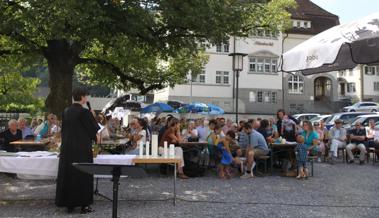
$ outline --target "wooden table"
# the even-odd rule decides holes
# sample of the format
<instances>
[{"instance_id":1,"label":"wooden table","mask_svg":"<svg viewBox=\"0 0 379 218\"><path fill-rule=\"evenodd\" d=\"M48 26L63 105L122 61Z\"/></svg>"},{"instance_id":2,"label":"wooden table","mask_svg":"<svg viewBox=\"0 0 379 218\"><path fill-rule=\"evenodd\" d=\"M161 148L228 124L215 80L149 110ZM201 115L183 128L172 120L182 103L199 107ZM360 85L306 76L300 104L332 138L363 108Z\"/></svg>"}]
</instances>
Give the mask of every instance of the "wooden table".
<instances>
[{"instance_id":1,"label":"wooden table","mask_svg":"<svg viewBox=\"0 0 379 218\"><path fill-rule=\"evenodd\" d=\"M10 145L14 145L18 151L24 148L34 148L39 149L35 151L42 150L46 150L46 148L50 141L48 140L34 141L36 140L17 140L19 141L14 141L9 143Z\"/></svg>"},{"instance_id":2,"label":"wooden table","mask_svg":"<svg viewBox=\"0 0 379 218\"><path fill-rule=\"evenodd\" d=\"M280 153L284 152L288 154L289 157L291 152L295 153L294 152L297 144L288 144L276 143L272 143L274 144L270 144L271 152L271 170L273 169L273 165L275 156L277 156L278 153Z\"/></svg>"},{"instance_id":3,"label":"wooden table","mask_svg":"<svg viewBox=\"0 0 379 218\"><path fill-rule=\"evenodd\" d=\"M176 205L176 177L177 165L180 164L181 160L180 158L171 158L155 157L137 156L131 161L135 164L169 164L174 165L174 181L173 179L174 187L174 193L173 204Z\"/></svg>"}]
</instances>

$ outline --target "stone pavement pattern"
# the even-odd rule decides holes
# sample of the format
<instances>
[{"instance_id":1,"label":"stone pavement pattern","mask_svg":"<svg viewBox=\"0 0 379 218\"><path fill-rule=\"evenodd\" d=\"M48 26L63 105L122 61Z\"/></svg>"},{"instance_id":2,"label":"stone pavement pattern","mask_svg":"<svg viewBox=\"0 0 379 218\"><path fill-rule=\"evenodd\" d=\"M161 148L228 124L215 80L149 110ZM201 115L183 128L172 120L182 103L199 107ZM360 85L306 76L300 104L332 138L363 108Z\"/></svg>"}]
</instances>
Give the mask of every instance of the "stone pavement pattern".
<instances>
[{"instance_id":1,"label":"stone pavement pattern","mask_svg":"<svg viewBox=\"0 0 379 218\"><path fill-rule=\"evenodd\" d=\"M211 175L204 177L182 181L178 180L177 186L178 200L177 206L172 206L172 177L161 177L153 173L146 179L122 179L120 187L119 217L232 217L255 217L259 218L272 217L289 218L304 217L311 218L315 217L346 218L379 218L379 166L366 165L362 166L357 164L349 165L340 163L332 166L327 164L315 164L315 177L304 181L276 176L260 177L248 180L243 180L236 178L225 181L220 180ZM13 179L0 173L0 217L111 217L112 203L96 196L94 206L95 212L87 215L73 214L67 214L63 208L58 208L54 206L55 185L54 181L36 181ZM112 182L103 178L100 182L100 191L108 196L112 194Z\"/></svg>"}]
</instances>

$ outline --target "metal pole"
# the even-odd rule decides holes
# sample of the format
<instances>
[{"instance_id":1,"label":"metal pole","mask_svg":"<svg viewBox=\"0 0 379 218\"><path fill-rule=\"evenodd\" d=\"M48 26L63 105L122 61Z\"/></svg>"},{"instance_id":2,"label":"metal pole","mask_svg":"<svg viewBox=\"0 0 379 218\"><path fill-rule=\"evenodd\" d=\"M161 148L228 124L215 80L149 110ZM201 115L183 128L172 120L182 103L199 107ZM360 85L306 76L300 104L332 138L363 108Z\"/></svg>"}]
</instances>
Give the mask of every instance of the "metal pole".
<instances>
[{"instance_id":1,"label":"metal pole","mask_svg":"<svg viewBox=\"0 0 379 218\"><path fill-rule=\"evenodd\" d=\"M191 105L192 101L192 77L191 75L190 88L190 102L189 102Z\"/></svg>"},{"instance_id":2,"label":"metal pole","mask_svg":"<svg viewBox=\"0 0 379 218\"><path fill-rule=\"evenodd\" d=\"M284 97L285 99L285 91L284 90L285 84L284 77L285 79L284 74L284 72L281 72L282 76L282 109L286 111L285 106Z\"/></svg>"},{"instance_id":3,"label":"metal pole","mask_svg":"<svg viewBox=\"0 0 379 218\"><path fill-rule=\"evenodd\" d=\"M238 123L238 106L239 90L239 72L240 71L236 70L236 123Z\"/></svg>"},{"instance_id":4,"label":"metal pole","mask_svg":"<svg viewBox=\"0 0 379 218\"><path fill-rule=\"evenodd\" d=\"M177 165L178 164L174 163L174 194L173 192L174 196L173 203L175 207L176 204L176 177Z\"/></svg>"},{"instance_id":5,"label":"metal pole","mask_svg":"<svg viewBox=\"0 0 379 218\"><path fill-rule=\"evenodd\" d=\"M113 171L112 172L113 176L112 181L113 179L113 203L112 214L112 218L117 218L118 200L118 195L119 181L121 173L121 168L119 167L114 167Z\"/></svg>"}]
</instances>

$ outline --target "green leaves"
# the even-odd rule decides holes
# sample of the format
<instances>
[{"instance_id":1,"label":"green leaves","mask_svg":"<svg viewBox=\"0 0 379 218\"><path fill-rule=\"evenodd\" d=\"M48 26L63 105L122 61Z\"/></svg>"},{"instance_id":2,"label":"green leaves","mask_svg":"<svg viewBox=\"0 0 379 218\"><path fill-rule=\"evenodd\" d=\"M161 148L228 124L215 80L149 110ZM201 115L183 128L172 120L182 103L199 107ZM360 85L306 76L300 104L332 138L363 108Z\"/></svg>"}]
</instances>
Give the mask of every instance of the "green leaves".
<instances>
[{"instance_id":1,"label":"green leaves","mask_svg":"<svg viewBox=\"0 0 379 218\"><path fill-rule=\"evenodd\" d=\"M0 65L2 66L0 70L0 111L21 112L36 112L43 107L43 100L35 97L34 95L37 91L37 88L40 82L39 79L23 77L20 72L21 69L26 69L16 65L10 59L0 58Z\"/></svg>"},{"instance_id":2,"label":"green leaves","mask_svg":"<svg viewBox=\"0 0 379 218\"><path fill-rule=\"evenodd\" d=\"M263 27L274 30L282 30L286 27L289 15L286 9L295 5L294 0L188 0L147 0L143 1L137 0L122 1L118 0L17 0L6 0L0 2L0 55L7 55L14 54L19 56L44 57L54 58L56 53L48 47L49 41L56 40L66 41L73 48L66 53L67 62L74 65L80 78L88 84L100 84L123 89L137 88L143 93L184 82L189 70L195 75L200 72L208 60L201 45L212 45L224 42L232 36L245 37L257 28Z\"/></svg>"}]
</instances>

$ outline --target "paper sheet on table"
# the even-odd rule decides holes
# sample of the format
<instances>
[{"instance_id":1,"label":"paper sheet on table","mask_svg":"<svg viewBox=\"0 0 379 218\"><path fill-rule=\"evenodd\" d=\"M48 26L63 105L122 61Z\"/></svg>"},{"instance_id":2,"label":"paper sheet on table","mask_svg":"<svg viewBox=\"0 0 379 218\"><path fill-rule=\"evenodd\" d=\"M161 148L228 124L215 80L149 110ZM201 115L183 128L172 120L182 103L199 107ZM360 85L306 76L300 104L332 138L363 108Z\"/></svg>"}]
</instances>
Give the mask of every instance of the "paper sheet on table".
<instances>
[{"instance_id":1,"label":"paper sheet on table","mask_svg":"<svg viewBox=\"0 0 379 218\"><path fill-rule=\"evenodd\" d=\"M56 152L40 151L37 151L33 152L19 152L15 153L19 156L24 157L44 157L57 155L57 153Z\"/></svg>"},{"instance_id":2,"label":"paper sheet on table","mask_svg":"<svg viewBox=\"0 0 379 218\"><path fill-rule=\"evenodd\" d=\"M375 129L374 139L375 141L379 141L379 129Z\"/></svg>"},{"instance_id":3,"label":"paper sheet on table","mask_svg":"<svg viewBox=\"0 0 379 218\"><path fill-rule=\"evenodd\" d=\"M106 127L100 124L97 125L100 127L100 128L97 133L101 133L105 128Z\"/></svg>"}]
</instances>

